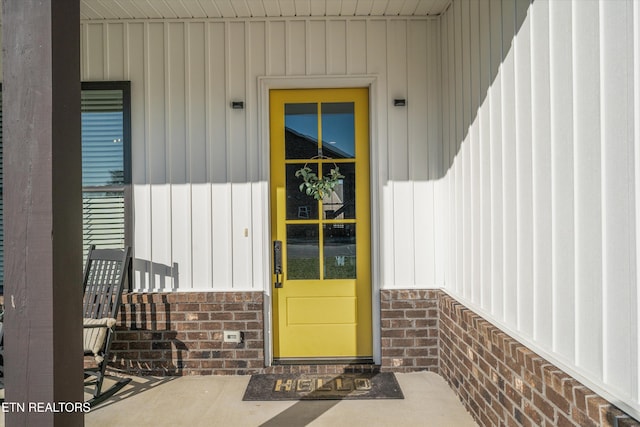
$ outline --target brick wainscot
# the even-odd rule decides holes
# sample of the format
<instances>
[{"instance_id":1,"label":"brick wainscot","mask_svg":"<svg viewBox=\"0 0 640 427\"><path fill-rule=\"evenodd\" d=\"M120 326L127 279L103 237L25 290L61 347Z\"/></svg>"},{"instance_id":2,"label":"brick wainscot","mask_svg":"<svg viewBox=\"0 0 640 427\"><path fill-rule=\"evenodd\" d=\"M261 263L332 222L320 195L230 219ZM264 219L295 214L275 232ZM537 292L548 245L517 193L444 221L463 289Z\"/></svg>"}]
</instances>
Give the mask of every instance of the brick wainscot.
<instances>
[{"instance_id":1,"label":"brick wainscot","mask_svg":"<svg viewBox=\"0 0 640 427\"><path fill-rule=\"evenodd\" d=\"M207 375L298 372L319 373L339 373L347 371L371 371L382 370L400 372L428 370L442 375L478 423L488 426L640 426L638 422L576 380L523 345L441 290L384 290L380 292L382 365L372 365L264 366L264 312L262 292L216 292L128 294L124 297L110 365L116 372L141 375ZM243 332L243 343L223 343L224 330Z\"/></svg>"},{"instance_id":2,"label":"brick wainscot","mask_svg":"<svg viewBox=\"0 0 640 427\"><path fill-rule=\"evenodd\" d=\"M231 374L249 374L261 372L264 367L263 292L194 292L190 293L170 293L128 294L123 296L117 332L112 347L112 367L121 372L140 375ZM243 332L243 343L223 343L224 330Z\"/></svg>"},{"instance_id":3,"label":"brick wainscot","mask_svg":"<svg viewBox=\"0 0 640 427\"><path fill-rule=\"evenodd\" d=\"M441 292L437 290L382 290L381 295L381 323L382 369L398 372L407 372L425 370L438 372L438 334L438 296Z\"/></svg>"},{"instance_id":4,"label":"brick wainscot","mask_svg":"<svg viewBox=\"0 0 640 427\"><path fill-rule=\"evenodd\" d=\"M285 373L294 372L317 373L371 372L381 369L376 365L328 365L306 366L277 366L265 367L264 354L264 312L262 292L191 292L187 293L133 293L124 295L115 337L112 347L110 368L116 373L139 375L244 375L258 373ZM243 339L241 343L224 342L223 331L241 331Z\"/></svg>"},{"instance_id":5,"label":"brick wainscot","mask_svg":"<svg viewBox=\"0 0 640 427\"><path fill-rule=\"evenodd\" d=\"M573 378L526 347L442 291L439 298L440 375L446 379L478 424L485 426L574 426L578 427L597 426L639 426L640 424Z\"/></svg>"}]
</instances>

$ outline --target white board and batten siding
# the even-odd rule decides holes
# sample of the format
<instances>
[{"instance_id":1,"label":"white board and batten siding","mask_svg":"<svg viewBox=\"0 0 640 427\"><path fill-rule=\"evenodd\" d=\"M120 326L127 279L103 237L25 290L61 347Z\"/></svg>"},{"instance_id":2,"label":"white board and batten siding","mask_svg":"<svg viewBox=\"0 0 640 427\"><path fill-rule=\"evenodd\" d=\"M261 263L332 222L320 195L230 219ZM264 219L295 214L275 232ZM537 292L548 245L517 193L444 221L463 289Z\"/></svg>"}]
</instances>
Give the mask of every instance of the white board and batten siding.
<instances>
[{"instance_id":1,"label":"white board and batten siding","mask_svg":"<svg viewBox=\"0 0 640 427\"><path fill-rule=\"evenodd\" d=\"M446 172L443 208L447 212L445 288L456 297L635 416L640 416L639 383L639 295L638 290L640 191L640 4L634 0L602 1L459 0L451 6L441 19L443 136Z\"/></svg>"},{"instance_id":2,"label":"white board and batten siding","mask_svg":"<svg viewBox=\"0 0 640 427\"><path fill-rule=\"evenodd\" d=\"M269 288L268 143L265 139L259 78L367 77L375 79L371 113L374 277L378 288L442 288L633 415L640 416L638 281L640 222L640 42L640 6L637 1L455 0L440 18L366 17L260 18L82 22L82 80L131 80L135 271L138 290L265 290ZM229 109L231 100L245 101L245 110ZM408 107L392 107L394 98L406 98Z\"/></svg>"},{"instance_id":3,"label":"white board and batten siding","mask_svg":"<svg viewBox=\"0 0 640 427\"><path fill-rule=\"evenodd\" d=\"M438 256L436 233L443 233L443 213L434 209L439 192L437 183L444 173L440 140L440 28L437 18L351 17L347 18L266 18L262 19L82 21L82 81L130 80L132 89L133 231L135 288L142 291L237 290L265 290L269 288L270 264L268 177L268 145L260 131L267 112L261 111L259 77L281 77L302 78L367 76L376 80L376 92L372 98L372 153L374 176L371 189L376 201L373 237L380 247L378 260L374 263L380 287L442 287L444 271L435 267ZM392 106L394 97L406 99L411 108ZM228 107L232 100L244 101L245 109L235 110Z\"/></svg>"}]
</instances>

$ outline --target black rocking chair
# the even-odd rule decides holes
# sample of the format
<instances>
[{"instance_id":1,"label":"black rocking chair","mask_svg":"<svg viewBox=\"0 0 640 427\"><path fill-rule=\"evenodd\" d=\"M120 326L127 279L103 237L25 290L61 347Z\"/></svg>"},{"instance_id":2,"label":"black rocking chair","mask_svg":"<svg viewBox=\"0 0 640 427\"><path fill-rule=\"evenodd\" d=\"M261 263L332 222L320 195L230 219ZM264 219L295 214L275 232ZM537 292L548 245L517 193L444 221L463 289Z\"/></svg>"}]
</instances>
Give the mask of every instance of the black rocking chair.
<instances>
[{"instance_id":1,"label":"black rocking chair","mask_svg":"<svg viewBox=\"0 0 640 427\"><path fill-rule=\"evenodd\" d=\"M106 369L109 359L109 349L112 341L126 276L129 268L131 248L119 249L96 249L92 244L88 255L84 274L83 329L84 356L94 356L95 366L84 369L85 387L94 388L90 393L94 396L87 402L93 406L112 396L129 382L129 378L121 378L103 392L102 388Z\"/></svg>"}]
</instances>

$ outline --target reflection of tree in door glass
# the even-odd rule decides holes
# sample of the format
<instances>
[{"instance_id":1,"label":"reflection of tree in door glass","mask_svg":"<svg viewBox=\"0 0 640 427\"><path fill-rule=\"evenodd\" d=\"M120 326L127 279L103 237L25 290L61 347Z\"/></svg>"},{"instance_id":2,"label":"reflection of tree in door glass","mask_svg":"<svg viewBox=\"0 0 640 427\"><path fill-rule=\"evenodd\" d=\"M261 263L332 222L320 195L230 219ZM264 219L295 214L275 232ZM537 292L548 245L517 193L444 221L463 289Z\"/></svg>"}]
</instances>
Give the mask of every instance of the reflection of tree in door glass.
<instances>
[{"instance_id":1,"label":"reflection of tree in door glass","mask_svg":"<svg viewBox=\"0 0 640 427\"><path fill-rule=\"evenodd\" d=\"M312 197L301 191L299 187L302 181L302 179L295 176L295 172L305 164L286 164L286 216L287 220L307 219L318 219L318 202ZM317 174L317 164L307 164L312 171Z\"/></svg>"}]
</instances>

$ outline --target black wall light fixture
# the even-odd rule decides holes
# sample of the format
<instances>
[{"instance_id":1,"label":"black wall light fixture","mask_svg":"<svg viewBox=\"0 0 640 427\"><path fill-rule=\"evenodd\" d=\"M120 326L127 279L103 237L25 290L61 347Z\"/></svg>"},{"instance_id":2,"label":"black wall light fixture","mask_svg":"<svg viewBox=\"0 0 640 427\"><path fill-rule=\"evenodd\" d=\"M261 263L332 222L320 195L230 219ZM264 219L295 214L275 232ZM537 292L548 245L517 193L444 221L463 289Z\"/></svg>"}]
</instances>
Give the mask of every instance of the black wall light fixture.
<instances>
[{"instance_id":1,"label":"black wall light fixture","mask_svg":"<svg viewBox=\"0 0 640 427\"><path fill-rule=\"evenodd\" d=\"M406 99L394 99L393 101L393 105L396 106L406 106Z\"/></svg>"},{"instance_id":2,"label":"black wall light fixture","mask_svg":"<svg viewBox=\"0 0 640 427\"><path fill-rule=\"evenodd\" d=\"M243 109L244 107L244 102L242 101L232 101L231 104L232 109Z\"/></svg>"}]
</instances>

